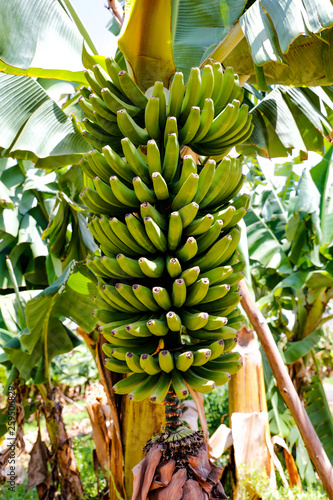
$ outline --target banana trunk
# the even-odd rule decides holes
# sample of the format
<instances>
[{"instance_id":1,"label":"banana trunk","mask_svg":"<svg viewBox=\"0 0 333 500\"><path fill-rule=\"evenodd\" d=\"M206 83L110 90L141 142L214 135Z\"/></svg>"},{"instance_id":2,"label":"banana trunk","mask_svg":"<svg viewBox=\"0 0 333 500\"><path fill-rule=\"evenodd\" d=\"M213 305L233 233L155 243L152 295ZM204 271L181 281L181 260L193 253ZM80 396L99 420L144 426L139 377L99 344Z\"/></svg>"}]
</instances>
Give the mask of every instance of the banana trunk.
<instances>
[{"instance_id":1,"label":"banana trunk","mask_svg":"<svg viewBox=\"0 0 333 500\"><path fill-rule=\"evenodd\" d=\"M259 498L256 492L246 481L246 476L255 471L266 474L271 485L275 485L275 473L267 443L270 437L262 360L258 343L252 332L244 326L238 333L238 343L236 349L240 354L243 365L242 369L232 376L229 386L229 411L232 430L237 482L233 498L237 500L247 498L255 500ZM245 491L240 483L245 484Z\"/></svg>"}]
</instances>

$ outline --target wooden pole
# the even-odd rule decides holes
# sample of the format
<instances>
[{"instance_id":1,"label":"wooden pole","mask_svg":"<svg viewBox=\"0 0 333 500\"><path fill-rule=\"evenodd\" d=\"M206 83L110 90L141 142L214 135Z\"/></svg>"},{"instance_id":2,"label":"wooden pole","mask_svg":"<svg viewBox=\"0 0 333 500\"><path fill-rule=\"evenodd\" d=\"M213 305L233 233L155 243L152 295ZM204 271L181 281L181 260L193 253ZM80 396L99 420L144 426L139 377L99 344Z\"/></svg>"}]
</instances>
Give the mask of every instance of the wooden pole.
<instances>
[{"instance_id":1,"label":"wooden pole","mask_svg":"<svg viewBox=\"0 0 333 500\"><path fill-rule=\"evenodd\" d=\"M269 328L262 314L253 299L243 279L240 283L239 287L242 297L241 304L256 332L271 368L281 394L295 421L314 466L322 482L324 488L330 500L333 500L333 469L320 441L294 387Z\"/></svg>"}]
</instances>

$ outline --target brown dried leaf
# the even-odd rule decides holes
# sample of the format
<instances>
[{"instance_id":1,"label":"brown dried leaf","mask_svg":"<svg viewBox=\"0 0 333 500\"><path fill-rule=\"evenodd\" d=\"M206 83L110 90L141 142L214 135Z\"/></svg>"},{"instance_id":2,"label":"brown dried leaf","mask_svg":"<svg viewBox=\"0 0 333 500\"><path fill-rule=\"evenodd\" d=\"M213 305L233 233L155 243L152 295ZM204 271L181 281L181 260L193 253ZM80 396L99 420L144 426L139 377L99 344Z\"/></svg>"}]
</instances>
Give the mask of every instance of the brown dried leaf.
<instances>
[{"instance_id":1,"label":"brown dried leaf","mask_svg":"<svg viewBox=\"0 0 333 500\"><path fill-rule=\"evenodd\" d=\"M30 459L28 469L28 484L27 491L31 490L32 488L44 485L46 489L50 489L52 484L52 480L49 472L47 464L48 460L48 450L45 444L42 440L40 430L38 433L37 439L30 453Z\"/></svg>"},{"instance_id":2,"label":"brown dried leaf","mask_svg":"<svg viewBox=\"0 0 333 500\"><path fill-rule=\"evenodd\" d=\"M215 500L226 499L228 498L224 491L224 490L220 481L218 481L211 491L209 498L211 500Z\"/></svg>"},{"instance_id":3,"label":"brown dried leaf","mask_svg":"<svg viewBox=\"0 0 333 500\"><path fill-rule=\"evenodd\" d=\"M151 491L158 488L167 486L171 480L173 473L175 469L176 462L172 459L168 460L170 461L164 462L159 464L156 470L154 479L151 487L150 490Z\"/></svg>"},{"instance_id":4,"label":"brown dried leaf","mask_svg":"<svg viewBox=\"0 0 333 500\"><path fill-rule=\"evenodd\" d=\"M212 469L212 465L209 460L208 457L206 445L203 445L199 452L196 456L190 454L187 458L191 469L197 477L203 481L207 481L206 480Z\"/></svg>"},{"instance_id":5,"label":"brown dried leaf","mask_svg":"<svg viewBox=\"0 0 333 500\"><path fill-rule=\"evenodd\" d=\"M147 454L142 461L133 468L133 491L132 500L146 500L156 469L160 461L161 455L162 455L163 445L155 443Z\"/></svg>"},{"instance_id":6,"label":"brown dried leaf","mask_svg":"<svg viewBox=\"0 0 333 500\"><path fill-rule=\"evenodd\" d=\"M197 481L193 480L194 479L190 479L186 481L186 482L183 489L183 493L182 500L208 500L208 495L203 490Z\"/></svg>"},{"instance_id":7,"label":"brown dried leaf","mask_svg":"<svg viewBox=\"0 0 333 500\"><path fill-rule=\"evenodd\" d=\"M207 480L215 484L218 482L222 474L222 468L217 466L216 465L211 463L212 470L210 472L207 478Z\"/></svg>"},{"instance_id":8,"label":"brown dried leaf","mask_svg":"<svg viewBox=\"0 0 333 500\"><path fill-rule=\"evenodd\" d=\"M187 472L185 468L181 468L173 475L169 484L164 488L160 488L149 493L149 500L181 500L183 493L183 487L187 477Z\"/></svg>"}]
</instances>

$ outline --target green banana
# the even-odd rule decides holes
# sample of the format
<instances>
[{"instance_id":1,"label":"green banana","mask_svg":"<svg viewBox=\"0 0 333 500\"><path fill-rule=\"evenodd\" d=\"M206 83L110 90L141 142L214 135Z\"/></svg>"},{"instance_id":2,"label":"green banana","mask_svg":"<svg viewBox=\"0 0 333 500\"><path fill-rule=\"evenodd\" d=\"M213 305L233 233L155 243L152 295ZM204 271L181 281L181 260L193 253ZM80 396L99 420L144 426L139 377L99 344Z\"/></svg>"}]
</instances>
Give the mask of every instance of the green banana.
<instances>
[{"instance_id":1,"label":"green banana","mask_svg":"<svg viewBox=\"0 0 333 500\"><path fill-rule=\"evenodd\" d=\"M210 228L203 234L197 238L198 252L199 253L201 253L205 251L209 248L217 241L220 236L223 225L223 222L220 220L216 220Z\"/></svg>"},{"instance_id":2,"label":"green banana","mask_svg":"<svg viewBox=\"0 0 333 500\"><path fill-rule=\"evenodd\" d=\"M147 375L145 371L141 368L140 361L140 357L138 354L131 352L131 348L129 346L129 350L126 354L126 356L125 360L128 367L132 372L140 374L145 374L145 378Z\"/></svg>"},{"instance_id":3,"label":"green banana","mask_svg":"<svg viewBox=\"0 0 333 500\"><path fill-rule=\"evenodd\" d=\"M167 111L167 116L172 116L178 118L181 112L182 107L185 88L184 86L183 73L179 72L174 73L172 82L169 90L170 92L169 101Z\"/></svg>"},{"instance_id":4,"label":"green banana","mask_svg":"<svg viewBox=\"0 0 333 500\"><path fill-rule=\"evenodd\" d=\"M163 215L152 205L148 202L146 202L140 205L140 214L142 218L147 217L151 217L158 225L161 229L166 229L167 227L167 222Z\"/></svg>"},{"instance_id":5,"label":"green banana","mask_svg":"<svg viewBox=\"0 0 333 500\"><path fill-rule=\"evenodd\" d=\"M139 253L145 253L146 249L138 244L136 242L133 238L128 229L127 226L115 217L111 217L109 221L109 225L116 236L127 246L134 252Z\"/></svg>"},{"instance_id":6,"label":"green banana","mask_svg":"<svg viewBox=\"0 0 333 500\"><path fill-rule=\"evenodd\" d=\"M199 278L205 277L209 279L210 286L214 285L219 284L223 282L233 273L234 269L233 267L229 266L223 266L221 267L217 267L208 271L204 272L204 273L199 275Z\"/></svg>"},{"instance_id":7,"label":"green banana","mask_svg":"<svg viewBox=\"0 0 333 500\"><path fill-rule=\"evenodd\" d=\"M227 324L228 320L226 317L218 316L216 316L209 314L209 318L207 323L205 326L205 330L213 331L218 330L219 330L224 326Z\"/></svg>"},{"instance_id":8,"label":"green banana","mask_svg":"<svg viewBox=\"0 0 333 500\"><path fill-rule=\"evenodd\" d=\"M183 372L183 377L185 381L189 385L195 390L202 393L207 393L212 391L215 387L215 381L211 380L201 377L198 375L190 368L185 372Z\"/></svg>"},{"instance_id":9,"label":"green banana","mask_svg":"<svg viewBox=\"0 0 333 500\"><path fill-rule=\"evenodd\" d=\"M141 204L134 191L126 186L125 184L121 182L117 176L110 176L110 185L113 192L115 196L124 206L128 207L137 207Z\"/></svg>"},{"instance_id":10,"label":"green banana","mask_svg":"<svg viewBox=\"0 0 333 500\"><path fill-rule=\"evenodd\" d=\"M200 273L200 269L198 266L194 266L183 271L181 275L180 274L180 278L184 279L186 286L188 287L194 283L197 279Z\"/></svg>"},{"instance_id":11,"label":"green banana","mask_svg":"<svg viewBox=\"0 0 333 500\"><path fill-rule=\"evenodd\" d=\"M212 94L214 87L214 74L213 69L211 65L207 64L202 70L201 79L201 88L200 97L198 105L202 108L206 99L210 98Z\"/></svg>"},{"instance_id":12,"label":"green banana","mask_svg":"<svg viewBox=\"0 0 333 500\"><path fill-rule=\"evenodd\" d=\"M188 390L185 384L182 376L177 369L173 369L171 373L172 385L175 392L179 399L183 399L187 397L188 395Z\"/></svg>"},{"instance_id":13,"label":"green banana","mask_svg":"<svg viewBox=\"0 0 333 500\"><path fill-rule=\"evenodd\" d=\"M153 96L148 99L147 105L145 109L145 126L150 137L153 139L159 140L161 135L161 131L159 123L159 98L154 96Z\"/></svg>"},{"instance_id":14,"label":"green banana","mask_svg":"<svg viewBox=\"0 0 333 500\"><path fill-rule=\"evenodd\" d=\"M161 162L160 152L155 140L153 139L152 139L148 141L147 146L147 161L149 173L150 177L152 177L153 172L159 172L161 175L162 171L162 167Z\"/></svg>"},{"instance_id":15,"label":"green banana","mask_svg":"<svg viewBox=\"0 0 333 500\"><path fill-rule=\"evenodd\" d=\"M171 210L178 210L188 204L192 202L197 190L199 178L199 175L192 173L187 178L174 198L171 205Z\"/></svg>"},{"instance_id":16,"label":"green banana","mask_svg":"<svg viewBox=\"0 0 333 500\"><path fill-rule=\"evenodd\" d=\"M141 320L143 321L139 321L126 325L126 329L129 333L135 337L139 337L141 338L148 337L152 337L152 334L148 328L145 320Z\"/></svg>"},{"instance_id":17,"label":"green banana","mask_svg":"<svg viewBox=\"0 0 333 500\"><path fill-rule=\"evenodd\" d=\"M194 368L193 369L196 375L203 378L213 380L217 386L223 385L230 381L231 377L230 373L224 372L219 372L219 371L207 368L206 365L201 367L201 366Z\"/></svg>"},{"instance_id":18,"label":"green banana","mask_svg":"<svg viewBox=\"0 0 333 500\"><path fill-rule=\"evenodd\" d=\"M161 287L154 287L152 290L154 299L161 309L168 310L172 307L172 302L169 294L165 288Z\"/></svg>"},{"instance_id":19,"label":"green banana","mask_svg":"<svg viewBox=\"0 0 333 500\"><path fill-rule=\"evenodd\" d=\"M165 336L168 332L169 328L167 323L165 320L161 319L151 319L147 321L147 326L153 335L158 336Z\"/></svg>"},{"instance_id":20,"label":"green banana","mask_svg":"<svg viewBox=\"0 0 333 500\"><path fill-rule=\"evenodd\" d=\"M178 259L173 257L167 257L166 260L166 268L169 275L173 278L178 276L181 274L182 270L181 266Z\"/></svg>"},{"instance_id":21,"label":"green banana","mask_svg":"<svg viewBox=\"0 0 333 500\"><path fill-rule=\"evenodd\" d=\"M116 291L117 291L122 298L128 302L139 311L146 311L147 309L135 296L131 286L123 283L116 283L115 286Z\"/></svg>"},{"instance_id":22,"label":"green banana","mask_svg":"<svg viewBox=\"0 0 333 500\"><path fill-rule=\"evenodd\" d=\"M126 225L131 235L138 243L141 246L151 253L155 253L157 249L152 243L148 237L145 229L142 223L132 214L126 214L125 219Z\"/></svg>"},{"instance_id":23,"label":"green banana","mask_svg":"<svg viewBox=\"0 0 333 500\"><path fill-rule=\"evenodd\" d=\"M195 135L191 141L194 144L200 142L207 134L211 127L214 119L215 111L214 107L214 103L212 99L205 99L204 105L202 111L200 115L200 122L199 127Z\"/></svg>"},{"instance_id":24,"label":"green banana","mask_svg":"<svg viewBox=\"0 0 333 500\"><path fill-rule=\"evenodd\" d=\"M207 232L210 228L214 222L214 218L211 214L207 214L202 217L197 219L196 219L186 228L185 233L192 236L196 236Z\"/></svg>"},{"instance_id":25,"label":"green banana","mask_svg":"<svg viewBox=\"0 0 333 500\"><path fill-rule=\"evenodd\" d=\"M213 181L216 169L216 163L213 159L209 159L205 165L202 169L199 174L198 189L196 194L193 200L199 204L200 204L205 197L208 192Z\"/></svg>"},{"instance_id":26,"label":"green banana","mask_svg":"<svg viewBox=\"0 0 333 500\"><path fill-rule=\"evenodd\" d=\"M142 180L139 176L133 178L133 185L135 194L139 201L142 203L146 202L151 203L155 203L157 200L154 191L147 186Z\"/></svg>"},{"instance_id":27,"label":"green banana","mask_svg":"<svg viewBox=\"0 0 333 500\"><path fill-rule=\"evenodd\" d=\"M140 365L143 370L150 375L154 375L160 372L161 370L159 363L157 358L154 357L149 354L142 354L140 357Z\"/></svg>"},{"instance_id":28,"label":"green banana","mask_svg":"<svg viewBox=\"0 0 333 500\"><path fill-rule=\"evenodd\" d=\"M133 144L138 146L142 144L146 144L151 138L146 130L142 128L135 122L126 109L120 109L117 113L117 123L119 128L125 137L127 137Z\"/></svg>"},{"instance_id":29,"label":"green banana","mask_svg":"<svg viewBox=\"0 0 333 500\"><path fill-rule=\"evenodd\" d=\"M213 62L212 66L214 78L214 84L212 93L211 97L214 102L216 102L218 97L219 97L221 91L223 79L223 72L221 63L217 62Z\"/></svg>"},{"instance_id":30,"label":"green banana","mask_svg":"<svg viewBox=\"0 0 333 500\"><path fill-rule=\"evenodd\" d=\"M179 315L172 311L169 311L166 315L166 319L168 328L172 331L181 331L182 324Z\"/></svg>"},{"instance_id":31,"label":"green banana","mask_svg":"<svg viewBox=\"0 0 333 500\"><path fill-rule=\"evenodd\" d=\"M118 381L117 383L113 385L112 389L114 393L124 395L122 394L127 394L133 390L141 384L147 378L147 374L145 373L133 373L133 374L123 379Z\"/></svg>"},{"instance_id":32,"label":"green banana","mask_svg":"<svg viewBox=\"0 0 333 500\"><path fill-rule=\"evenodd\" d=\"M113 58L110 57L105 59L105 64L107 72L109 75L112 81L119 90L121 90L121 88L119 80L119 73L121 70L120 66L119 66Z\"/></svg>"},{"instance_id":33,"label":"green banana","mask_svg":"<svg viewBox=\"0 0 333 500\"><path fill-rule=\"evenodd\" d=\"M175 195L176 194L189 176L189 175L198 173L197 172L197 166L194 160L191 155L185 155L182 160L181 172L179 180L172 186L172 191Z\"/></svg>"},{"instance_id":34,"label":"green banana","mask_svg":"<svg viewBox=\"0 0 333 500\"><path fill-rule=\"evenodd\" d=\"M153 93L152 95L159 98L159 124L161 129L163 130L165 126L166 118L166 99L164 89L163 82L157 80L154 84L153 89Z\"/></svg>"},{"instance_id":35,"label":"green banana","mask_svg":"<svg viewBox=\"0 0 333 500\"><path fill-rule=\"evenodd\" d=\"M226 284L222 284L224 285L220 285L210 286L208 291L204 298L201 300L200 304L205 304L209 302L215 301L222 298L223 297L230 291L230 285Z\"/></svg>"},{"instance_id":36,"label":"green banana","mask_svg":"<svg viewBox=\"0 0 333 500\"><path fill-rule=\"evenodd\" d=\"M196 350L191 351L193 352L193 361L192 366L200 366L206 363L210 358L211 354L211 350L206 348L200 348Z\"/></svg>"},{"instance_id":37,"label":"green banana","mask_svg":"<svg viewBox=\"0 0 333 500\"><path fill-rule=\"evenodd\" d=\"M117 176L127 182L131 183L134 175L132 168L114 151L109 146L105 146L102 150L105 159L112 171L114 171ZM108 176L107 181L109 181L109 177L114 174L108 172Z\"/></svg>"},{"instance_id":38,"label":"green banana","mask_svg":"<svg viewBox=\"0 0 333 500\"><path fill-rule=\"evenodd\" d=\"M147 235L148 236L152 243L159 251L164 252L167 250L167 240L161 229L155 221L150 217L144 217L144 223Z\"/></svg>"},{"instance_id":39,"label":"green banana","mask_svg":"<svg viewBox=\"0 0 333 500\"><path fill-rule=\"evenodd\" d=\"M161 373L159 377L158 382L155 387L152 391L150 395L150 401L154 403L162 403L167 395L171 382L171 376L165 371Z\"/></svg>"},{"instance_id":40,"label":"green banana","mask_svg":"<svg viewBox=\"0 0 333 500\"><path fill-rule=\"evenodd\" d=\"M104 364L105 367L109 370L113 372L120 373L130 373L131 371L125 362L123 361L118 360L114 358L106 358Z\"/></svg>"},{"instance_id":41,"label":"green banana","mask_svg":"<svg viewBox=\"0 0 333 500\"><path fill-rule=\"evenodd\" d=\"M217 241L207 252L206 254L198 258L193 261L193 265L200 267L201 271L205 271L219 265L218 262L223 262L223 257L226 253L228 248L231 244L232 240L231 236L227 234L222 238Z\"/></svg>"},{"instance_id":42,"label":"green banana","mask_svg":"<svg viewBox=\"0 0 333 500\"><path fill-rule=\"evenodd\" d=\"M160 200L165 200L169 198L169 192L167 184L164 179L160 172L153 172L151 176L153 184L153 188L157 199Z\"/></svg>"},{"instance_id":43,"label":"green banana","mask_svg":"<svg viewBox=\"0 0 333 500\"><path fill-rule=\"evenodd\" d=\"M221 363L218 362L218 360L213 361L207 365L207 369L214 370L221 373L225 373L226 372L232 375L232 374L236 373L241 369L243 365L242 361L233 361Z\"/></svg>"},{"instance_id":44,"label":"green banana","mask_svg":"<svg viewBox=\"0 0 333 500\"><path fill-rule=\"evenodd\" d=\"M158 354L158 360L161 370L167 373L170 373L174 368L174 362L172 353L169 352L171 351L165 350L160 350Z\"/></svg>"},{"instance_id":45,"label":"green banana","mask_svg":"<svg viewBox=\"0 0 333 500\"><path fill-rule=\"evenodd\" d=\"M176 134L176 135L178 139L178 125L177 120L175 116L168 116L166 120L166 123L164 131L164 145L165 147L168 137L168 135L173 133Z\"/></svg>"},{"instance_id":46,"label":"green banana","mask_svg":"<svg viewBox=\"0 0 333 500\"><path fill-rule=\"evenodd\" d=\"M166 183L170 183L174 177L177 170L179 155L179 145L177 135L172 133L167 136L167 138L164 157L162 171L163 178L165 179Z\"/></svg>"},{"instance_id":47,"label":"green banana","mask_svg":"<svg viewBox=\"0 0 333 500\"><path fill-rule=\"evenodd\" d=\"M183 226L182 220L180 215L179 212L175 211L170 214L169 222L167 239L168 241L168 246L169 250L175 250L178 246L180 242L182 236Z\"/></svg>"},{"instance_id":48,"label":"green banana","mask_svg":"<svg viewBox=\"0 0 333 500\"><path fill-rule=\"evenodd\" d=\"M187 351L183 352L176 352L174 355L175 367L180 371L187 371L191 366L193 362L194 357L192 351Z\"/></svg>"},{"instance_id":49,"label":"green banana","mask_svg":"<svg viewBox=\"0 0 333 500\"><path fill-rule=\"evenodd\" d=\"M199 209L199 205L195 202L191 202L190 204L186 205L178 210L182 220L183 226L183 228L185 228L193 221L196 216Z\"/></svg>"},{"instance_id":50,"label":"green banana","mask_svg":"<svg viewBox=\"0 0 333 500\"><path fill-rule=\"evenodd\" d=\"M151 278L158 278L162 276L165 266L165 261L163 256L159 256L154 259L155 260L150 260L145 257L143 257L139 258L138 262L141 270L144 274L145 275Z\"/></svg>"},{"instance_id":51,"label":"green banana","mask_svg":"<svg viewBox=\"0 0 333 500\"><path fill-rule=\"evenodd\" d=\"M201 87L201 76L199 68L195 67L196 68L191 68L189 79L187 83L185 94L182 103L181 110L179 118L181 122L185 122L191 110L192 106L196 106L199 101L200 97ZM174 114L173 116L176 116L178 119L178 116Z\"/></svg>"},{"instance_id":52,"label":"green banana","mask_svg":"<svg viewBox=\"0 0 333 500\"><path fill-rule=\"evenodd\" d=\"M182 324L184 324L187 329L195 331L196 330L202 329L207 324L209 316L208 314L204 312L190 313L184 310L183 310L179 313L181 314Z\"/></svg>"},{"instance_id":53,"label":"green banana","mask_svg":"<svg viewBox=\"0 0 333 500\"><path fill-rule=\"evenodd\" d=\"M172 292L172 302L175 307L178 308L182 307L182 306L185 302L186 298L187 288L185 282L181 277L180 279L176 279L173 283Z\"/></svg>"},{"instance_id":54,"label":"green banana","mask_svg":"<svg viewBox=\"0 0 333 500\"><path fill-rule=\"evenodd\" d=\"M150 178L148 166L138 151L135 146L128 137L124 137L121 141L121 145L125 156L128 163L137 177L138 175L145 183L150 184Z\"/></svg>"},{"instance_id":55,"label":"green banana","mask_svg":"<svg viewBox=\"0 0 333 500\"><path fill-rule=\"evenodd\" d=\"M99 97L101 97L107 107L113 114L117 114L118 111L123 110L127 112L132 116L136 116L140 112L140 108L136 106L129 104L115 94L108 88L102 88Z\"/></svg>"},{"instance_id":56,"label":"green banana","mask_svg":"<svg viewBox=\"0 0 333 500\"><path fill-rule=\"evenodd\" d=\"M185 243L175 252L177 257L178 258L182 261L185 262L191 259L196 255L198 251L198 247L196 239L192 237L188 237Z\"/></svg>"},{"instance_id":57,"label":"green banana","mask_svg":"<svg viewBox=\"0 0 333 500\"><path fill-rule=\"evenodd\" d=\"M188 288L187 297L186 296L185 306L192 306L197 304L201 302L207 294L209 289L209 279L205 278L201 278L201 279L197 281Z\"/></svg>"},{"instance_id":58,"label":"green banana","mask_svg":"<svg viewBox=\"0 0 333 500\"><path fill-rule=\"evenodd\" d=\"M149 377L141 384L129 393L129 399L136 402L141 401L149 397L151 393L158 383L159 378L159 374L154 376Z\"/></svg>"},{"instance_id":59,"label":"green banana","mask_svg":"<svg viewBox=\"0 0 333 500\"><path fill-rule=\"evenodd\" d=\"M120 70L118 74L118 78L121 89L128 99L141 109L145 109L148 100L144 93L143 93L139 87L129 75L126 71Z\"/></svg>"},{"instance_id":60,"label":"green banana","mask_svg":"<svg viewBox=\"0 0 333 500\"><path fill-rule=\"evenodd\" d=\"M183 126L179 132L179 143L185 145L191 143L198 131L200 126L200 107L196 106L192 106L190 111Z\"/></svg>"},{"instance_id":61,"label":"green banana","mask_svg":"<svg viewBox=\"0 0 333 500\"><path fill-rule=\"evenodd\" d=\"M135 283L132 287L134 293L136 297L140 302L146 306L148 310L154 311L158 311L159 307L154 299L152 291L148 288L142 285L136 284Z\"/></svg>"}]
</instances>

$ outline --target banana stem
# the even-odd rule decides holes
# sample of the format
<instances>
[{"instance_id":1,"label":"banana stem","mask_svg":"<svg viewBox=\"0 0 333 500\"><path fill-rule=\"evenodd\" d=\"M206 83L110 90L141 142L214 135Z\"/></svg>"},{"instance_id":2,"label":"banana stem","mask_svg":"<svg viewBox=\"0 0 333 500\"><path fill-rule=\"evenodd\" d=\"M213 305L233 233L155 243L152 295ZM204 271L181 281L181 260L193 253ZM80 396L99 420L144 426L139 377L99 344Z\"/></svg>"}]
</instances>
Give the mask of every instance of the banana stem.
<instances>
[{"instance_id":1,"label":"banana stem","mask_svg":"<svg viewBox=\"0 0 333 500\"><path fill-rule=\"evenodd\" d=\"M281 394L295 421L314 466L330 499L333 499L333 469L321 443L303 406L294 387L269 328L262 314L252 298L245 283L240 281L239 288L242 295L241 304L256 332L271 368Z\"/></svg>"},{"instance_id":2,"label":"banana stem","mask_svg":"<svg viewBox=\"0 0 333 500\"><path fill-rule=\"evenodd\" d=\"M181 418L182 412L180 408L180 400L177 396L173 389L172 384L165 399L165 408L166 428L175 433L183 424L183 422Z\"/></svg>"}]
</instances>

